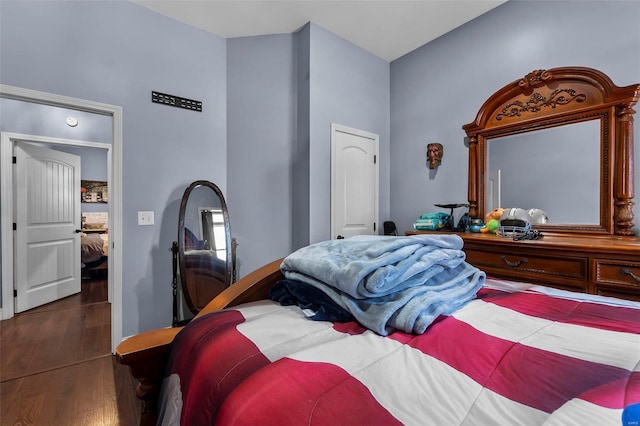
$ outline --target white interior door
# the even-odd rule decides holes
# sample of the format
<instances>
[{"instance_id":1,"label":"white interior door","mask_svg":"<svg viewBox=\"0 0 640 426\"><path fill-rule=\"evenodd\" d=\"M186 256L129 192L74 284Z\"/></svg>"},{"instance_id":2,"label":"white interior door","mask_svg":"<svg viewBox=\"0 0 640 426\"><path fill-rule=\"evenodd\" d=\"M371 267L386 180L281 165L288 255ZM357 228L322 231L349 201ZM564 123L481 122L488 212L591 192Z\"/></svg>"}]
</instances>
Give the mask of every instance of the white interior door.
<instances>
[{"instance_id":1,"label":"white interior door","mask_svg":"<svg viewBox=\"0 0 640 426\"><path fill-rule=\"evenodd\" d=\"M372 235L378 233L378 148L379 140L378 135L338 125L332 124L331 197L331 238L346 238L356 235Z\"/></svg>"},{"instance_id":2,"label":"white interior door","mask_svg":"<svg viewBox=\"0 0 640 426\"><path fill-rule=\"evenodd\" d=\"M15 196L14 219L16 226L14 234L15 242L15 280L16 296L15 311L20 312L80 292L81 278L80 249L80 234L76 231L80 229L80 156L73 155L24 143L15 143L14 154L16 158L15 173Z\"/></svg>"}]
</instances>

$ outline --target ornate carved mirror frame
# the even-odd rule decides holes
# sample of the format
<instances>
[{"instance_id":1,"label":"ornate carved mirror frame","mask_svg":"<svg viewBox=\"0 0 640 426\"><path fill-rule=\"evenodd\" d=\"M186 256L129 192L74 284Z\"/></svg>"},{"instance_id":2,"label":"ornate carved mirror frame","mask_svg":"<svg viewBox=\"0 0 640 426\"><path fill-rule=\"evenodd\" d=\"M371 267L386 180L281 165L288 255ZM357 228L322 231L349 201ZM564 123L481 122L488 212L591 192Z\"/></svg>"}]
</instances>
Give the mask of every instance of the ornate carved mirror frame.
<instances>
[{"instance_id":1,"label":"ornate carved mirror frame","mask_svg":"<svg viewBox=\"0 0 640 426\"><path fill-rule=\"evenodd\" d=\"M472 218L484 218L486 197L485 189L487 158L487 143L489 139L597 119L601 120L601 141L600 156L602 167L600 174L600 224L588 225L558 224L540 224L535 227L544 231L629 236L633 235L634 178L633 107L640 98L640 84L623 87L615 86L607 75L597 70L584 67L562 67L545 70L536 70L498 90L481 107L474 121L463 126L469 141L469 180L468 185L469 212Z\"/></svg>"}]
</instances>

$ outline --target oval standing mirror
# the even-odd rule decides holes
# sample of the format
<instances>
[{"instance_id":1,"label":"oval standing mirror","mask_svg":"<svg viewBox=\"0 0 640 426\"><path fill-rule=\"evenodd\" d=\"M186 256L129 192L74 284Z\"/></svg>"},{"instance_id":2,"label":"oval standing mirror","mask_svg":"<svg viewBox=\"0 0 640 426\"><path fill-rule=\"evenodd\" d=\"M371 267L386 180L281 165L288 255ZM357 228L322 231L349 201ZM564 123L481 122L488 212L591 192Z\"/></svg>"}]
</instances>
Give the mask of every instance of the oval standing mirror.
<instances>
[{"instance_id":1,"label":"oval standing mirror","mask_svg":"<svg viewBox=\"0 0 640 426\"><path fill-rule=\"evenodd\" d=\"M182 288L187 306L193 314L197 314L203 307L223 290L232 283L232 261L230 228L227 207L221 191L216 185L210 182L201 180L193 182L185 191L180 206L178 240L178 259Z\"/></svg>"}]
</instances>

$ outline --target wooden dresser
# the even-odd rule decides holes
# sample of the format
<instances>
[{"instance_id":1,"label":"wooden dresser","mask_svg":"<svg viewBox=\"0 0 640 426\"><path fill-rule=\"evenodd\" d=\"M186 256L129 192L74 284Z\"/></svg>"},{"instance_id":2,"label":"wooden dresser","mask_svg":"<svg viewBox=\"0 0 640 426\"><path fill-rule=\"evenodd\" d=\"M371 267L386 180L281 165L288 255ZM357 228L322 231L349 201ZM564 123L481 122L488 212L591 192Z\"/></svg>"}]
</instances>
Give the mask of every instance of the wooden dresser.
<instances>
[{"instance_id":1,"label":"wooden dresser","mask_svg":"<svg viewBox=\"0 0 640 426\"><path fill-rule=\"evenodd\" d=\"M601 71L584 67L560 67L546 70L535 70L499 89L484 102L473 121L462 126L467 136L469 148L468 188L469 216L485 221L488 213L505 202L516 203L502 207L536 207L546 211L553 209L558 222L533 223L534 229L544 234L543 239L519 241L493 234L461 233L468 262L495 277L537 283L567 290L640 301L640 239L634 235L634 107L640 99L640 84L618 87ZM536 163L539 173L525 173L526 179L515 180L520 186L502 184L511 183L507 172L491 176L498 167L488 154L493 150L500 150L503 143L515 143L511 137L517 135L521 149L511 160L526 162L546 146L539 142L550 137L548 133L539 134L565 126L574 127L589 123L592 128L583 134L568 132L555 141L554 164ZM587 143L567 150L563 140L584 141L591 137L599 138L599 187L585 192L584 167L570 168L572 158L583 155L598 155ZM573 215L583 211L573 203L577 194L592 194L600 209L586 224L582 218L572 222ZM567 191L552 192L555 182L572 182L573 187ZM540 181L542 175L551 175L551 180ZM561 173L552 175L558 168ZM593 134L593 127L600 129Z\"/></svg>"},{"instance_id":2,"label":"wooden dresser","mask_svg":"<svg viewBox=\"0 0 640 426\"><path fill-rule=\"evenodd\" d=\"M469 263L484 271L490 276L537 283L568 290L640 301L640 239L633 237L592 236L580 236L565 234L545 234L542 239L515 241L511 238L504 237L493 234L473 233L456 233L464 239L464 249ZM411 231L406 234L434 233L434 231Z\"/></svg>"}]
</instances>

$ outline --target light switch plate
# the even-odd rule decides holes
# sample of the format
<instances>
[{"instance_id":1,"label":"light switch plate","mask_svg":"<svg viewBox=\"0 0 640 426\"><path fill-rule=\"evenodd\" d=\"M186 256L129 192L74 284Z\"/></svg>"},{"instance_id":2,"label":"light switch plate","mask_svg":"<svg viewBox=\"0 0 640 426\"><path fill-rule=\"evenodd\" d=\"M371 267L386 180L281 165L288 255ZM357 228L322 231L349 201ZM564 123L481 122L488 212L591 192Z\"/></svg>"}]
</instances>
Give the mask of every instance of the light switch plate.
<instances>
[{"instance_id":1,"label":"light switch plate","mask_svg":"<svg viewBox=\"0 0 640 426\"><path fill-rule=\"evenodd\" d=\"M154 223L154 212L152 211L138 211L138 225L153 225Z\"/></svg>"}]
</instances>

